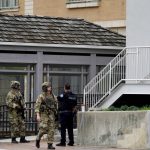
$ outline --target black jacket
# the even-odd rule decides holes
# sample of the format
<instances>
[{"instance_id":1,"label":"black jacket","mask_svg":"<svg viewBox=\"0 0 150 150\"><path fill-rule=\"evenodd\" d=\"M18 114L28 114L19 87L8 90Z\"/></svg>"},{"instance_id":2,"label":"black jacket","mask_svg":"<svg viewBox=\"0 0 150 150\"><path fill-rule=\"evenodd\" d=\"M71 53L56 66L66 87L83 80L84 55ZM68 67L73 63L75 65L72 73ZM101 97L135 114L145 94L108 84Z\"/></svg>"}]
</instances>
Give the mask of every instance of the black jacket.
<instances>
[{"instance_id":1,"label":"black jacket","mask_svg":"<svg viewBox=\"0 0 150 150\"><path fill-rule=\"evenodd\" d=\"M73 111L73 109L77 104L77 98L75 94L69 91L70 92L64 92L57 97L58 99L58 110L61 111Z\"/></svg>"}]
</instances>

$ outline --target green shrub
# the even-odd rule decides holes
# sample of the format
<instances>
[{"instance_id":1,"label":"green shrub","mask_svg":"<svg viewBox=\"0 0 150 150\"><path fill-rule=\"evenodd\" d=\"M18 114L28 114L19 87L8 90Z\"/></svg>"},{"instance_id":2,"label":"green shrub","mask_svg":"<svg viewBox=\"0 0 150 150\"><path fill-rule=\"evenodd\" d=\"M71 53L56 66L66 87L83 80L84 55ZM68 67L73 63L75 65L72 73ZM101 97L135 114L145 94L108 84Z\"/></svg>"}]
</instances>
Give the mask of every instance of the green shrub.
<instances>
[{"instance_id":1,"label":"green shrub","mask_svg":"<svg viewBox=\"0 0 150 150\"><path fill-rule=\"evenodd\" d=\"M150 106L148 105L146 105L142 107L141 106L140 110L150 110Z\"/></svg>"},{"instance_id":2,"label":"green shrub","mask_svg":"<svg viewBox=\"0 0 150 150\"><path fill-rule=\"evenodd\" d=\"M102 111L131 111L144 110L150 110L150 105L146 105L141 107L133 106L122 105L121 107L110 106L110 107Z\"/></svg>"},{"instance_id":3,"label":"green shrub","mask_svg":"<svg viewBox=\"0 0 150 150\"><path fill-rule=\"evenodd\" d=\"M135 111L140 109L136 106L131 106L127 108L129 109L127 110Z\"/></svg>"},{"instance_id":4,"label":"green shrub","mask_svg":"<svg viewBox=\"0 0 150 150\"><path fill-rule=\"evenodd\" d=\"M121 106L120 110L124 111L128 110L129 107L126 105L122 105L124 106Z\"/></svg>"}]
</instances>

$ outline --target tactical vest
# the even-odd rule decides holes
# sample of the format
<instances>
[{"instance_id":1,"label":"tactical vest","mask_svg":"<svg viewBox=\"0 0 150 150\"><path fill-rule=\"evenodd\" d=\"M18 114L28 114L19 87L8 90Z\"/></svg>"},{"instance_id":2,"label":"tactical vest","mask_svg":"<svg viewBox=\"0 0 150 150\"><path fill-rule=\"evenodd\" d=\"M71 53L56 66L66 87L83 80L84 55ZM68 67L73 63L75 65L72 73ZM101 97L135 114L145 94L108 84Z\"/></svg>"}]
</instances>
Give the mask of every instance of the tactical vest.
<instances>
[{"instance_id":1,"label":"tactical vest","mask_svg":"<svg viewBox=\"0 0 150 150\"><path fill-rule=\"evenodd\" d=\"M53 98L48 98L47 96L44 100L43 98L40 108L40 111L43 112L47 113L48 115L52 113L52 112L55 113L56 113L56 103L53 95Z\"/></svg>"}]
</instances>

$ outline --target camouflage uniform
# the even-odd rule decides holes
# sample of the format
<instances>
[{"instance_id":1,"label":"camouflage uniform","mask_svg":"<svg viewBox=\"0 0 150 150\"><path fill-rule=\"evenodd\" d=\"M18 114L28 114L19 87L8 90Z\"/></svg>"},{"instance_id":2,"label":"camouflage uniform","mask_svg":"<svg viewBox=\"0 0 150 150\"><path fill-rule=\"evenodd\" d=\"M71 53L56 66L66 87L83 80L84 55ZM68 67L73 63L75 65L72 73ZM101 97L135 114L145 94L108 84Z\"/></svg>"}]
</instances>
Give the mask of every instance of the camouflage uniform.
<instances>
[{"instance_id":1,"label":"camouflage uniform","mask_svg":"<svg viewBox=\"0 0 150 150\"><path fill-rule=\"evenodd\" d=\"M25 107L24 101L22 96L18 88L20 88L20 83L17 81L12 81L11 84L11 88L12 88L7 95L6 99L6 103L8 107L8 114L10 125L11 135L12 139L12 143L19 143L16 141L16 137L19 136L21 137L19 141L24 143L28 141L25 140L25 124L22 112L24 111Z\"/></svg>"},{"instance_id":2,"label":"camouflage uniform","mask_svg":"<svg viewBox=\"0 0 150 150\"><path fill-rule=\"evenodd\" d=\"M36 100L35 112L38 113L39 113L40 117L39 130L36 140L40 141L41 137L45 134L47 134L47 142L48 144L52 144L54 141L55 122L55 117L57 113L57 102L56 98L53 94L49 95L47 95L47 93L43 91L43 93L39 95L37 101ZM46 85L47 86L48 86L48 82L45 82L42 86Z\"/></svg>"}]
</instances>

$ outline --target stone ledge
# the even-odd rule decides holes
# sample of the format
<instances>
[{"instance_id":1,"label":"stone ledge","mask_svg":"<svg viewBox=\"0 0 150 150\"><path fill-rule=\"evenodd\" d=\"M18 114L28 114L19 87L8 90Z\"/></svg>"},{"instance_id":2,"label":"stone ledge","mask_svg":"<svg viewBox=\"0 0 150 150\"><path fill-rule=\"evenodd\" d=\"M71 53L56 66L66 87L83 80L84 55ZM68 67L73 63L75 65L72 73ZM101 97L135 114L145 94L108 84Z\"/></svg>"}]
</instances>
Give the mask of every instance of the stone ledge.
<instances>
[{"instance_id":1,"label":"stone ledge","mask_svg":"<svg viewBox=\"0 0 150 150\"><path fill-rule=\"evenodd\" d=\"M150 111L105 111L99 112L94 111L96 112L82 112L78 113L78 133L77 142L79 145L86 146L95 146L110 147L136 149L146 149L150 148Z\"/></svg>"}]
</instances>

